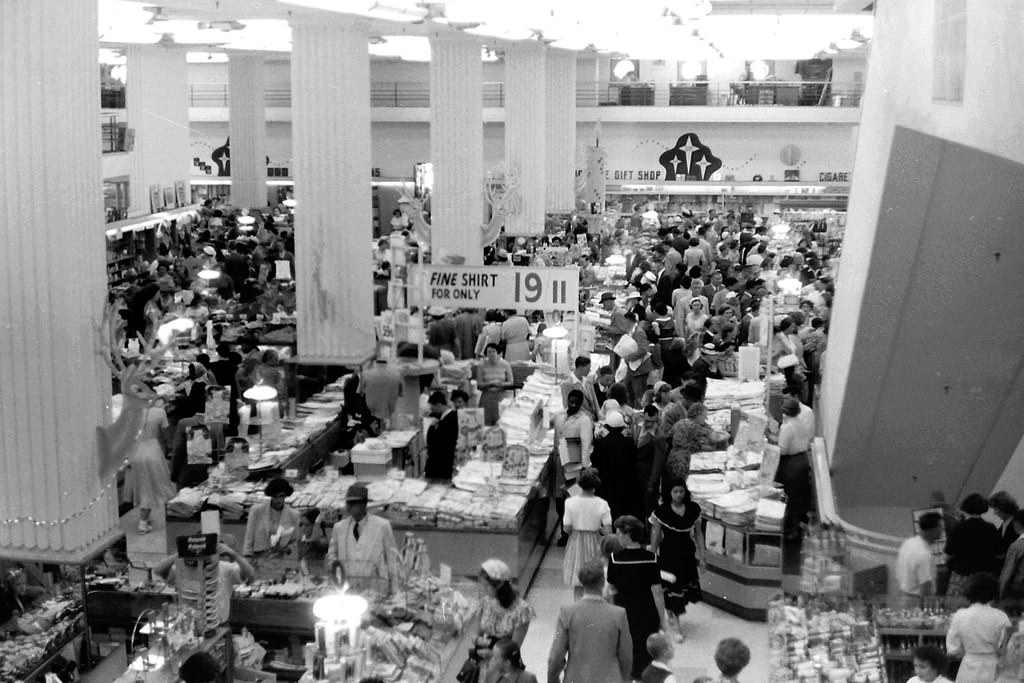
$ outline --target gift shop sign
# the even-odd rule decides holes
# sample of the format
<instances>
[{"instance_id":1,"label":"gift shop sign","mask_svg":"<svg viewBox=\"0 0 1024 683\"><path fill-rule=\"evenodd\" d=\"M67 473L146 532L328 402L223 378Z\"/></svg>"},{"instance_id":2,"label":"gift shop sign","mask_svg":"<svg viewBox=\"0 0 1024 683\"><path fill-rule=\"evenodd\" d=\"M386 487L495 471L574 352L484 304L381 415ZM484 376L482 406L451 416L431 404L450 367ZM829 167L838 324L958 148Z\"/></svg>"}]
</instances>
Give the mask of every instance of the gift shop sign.
<instances>
[{"instance_id":1,"label":"gift shop sign","mask_svg":"<svg viewBox=\"0 0 1024 683\"><path fill-rule=\"evenodd\" d=\"M506 266L489 267L453 266L419 266L412 269L413 281L419 285L413 288L419 292L421 305L451 308L516 309L535 309L549 311L577 311L579 303L579 268L526 268Z\"/></svg>"}]
</instances>

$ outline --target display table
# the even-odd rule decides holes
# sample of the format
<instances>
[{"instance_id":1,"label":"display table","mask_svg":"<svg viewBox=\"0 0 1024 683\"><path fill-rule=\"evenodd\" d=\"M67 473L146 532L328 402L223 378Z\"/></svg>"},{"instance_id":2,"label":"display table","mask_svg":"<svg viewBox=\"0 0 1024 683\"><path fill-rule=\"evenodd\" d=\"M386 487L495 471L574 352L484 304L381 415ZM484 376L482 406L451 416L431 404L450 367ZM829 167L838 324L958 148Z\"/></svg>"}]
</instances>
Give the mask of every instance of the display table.
<instances>
[{"instance_id":1,"label":"display table","mask_svg":"<svg viewBox=\"0 0 1024 683\"><path fill-rule=\"evenodd\" d=\"M42 683L44 676L53 662L67 646L86 634L85 620L79 608L69 608L62 613L50 628L38 634L16 636L0 644L0 683Z\"/></svg>"},{"instance_id":2,"label":"display table","mask_svg":"<svg viewBox=\"0 0 1024 683\"><path fill-rule=\"evenodd\" d=\"M701 573L701 586L704 602L751 621L765 621L767 617L767 606L782 590L782 533L758 531L752 527L727 524L719 520L704 519L705 529L710 522L723 526L725 530L725 552L720 553L707 549L704 555L706 564ZM771 549L770 560L761 560L763 553L759 546Z\"/></svg>"},{"instance_id":3,"label":"display table","mask_svg":"<svg viewBox=\"0 0 1024 683\"><path fill-rule=\"evenodd\" d=\"M219 627L196 647L182 651L169 661L153 660L164 662L157 668L146 670L144 676L145 683L174 683L178 681L177 668L183 661L196 652L206 652L214 656L220 666L221 672L216 683L234 683L234 659L231 632L227 627ZM132 660L130 667L113 683L136 683L141 670L140 658ZM118 656L118 652L111 656Z\"/></svg>"},{"instance_id":4,"label":"display table","mask_svg":"<svg viewBox=\"0 0 1024 683\"><path fill-rule=\"evenodd\" d=\"M434 562L442 561L451 566L454 576L476 576L483 561L496 556L507 562L521 585L525 586L531 583L540 565L545 547L557 523L557 517L550 503L550 481L553 476L553 464L549 457L526 497L513 525L507 528L459 527L442 526L390 519L396 538L410 531L425 541L430 555ZM177 537L195 532L199 524L198 515L184 518L168 515L166 522L166 546L168 554L175 552ZM222 533L231 534L238 540L244 538L246 522L244 517L240 519L221 519Z\"/></svg>"}]
</instances>

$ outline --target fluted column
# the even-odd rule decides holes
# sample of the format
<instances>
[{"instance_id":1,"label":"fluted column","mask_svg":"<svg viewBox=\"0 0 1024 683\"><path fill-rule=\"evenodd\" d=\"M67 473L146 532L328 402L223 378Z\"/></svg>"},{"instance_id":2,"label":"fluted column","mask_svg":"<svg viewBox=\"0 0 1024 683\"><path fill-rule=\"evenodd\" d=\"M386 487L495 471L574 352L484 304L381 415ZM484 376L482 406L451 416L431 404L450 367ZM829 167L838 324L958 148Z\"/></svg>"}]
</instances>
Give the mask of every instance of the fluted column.
<instances>
[{"instance_id":1,"label":"fluted column","mask_svg":"<svg viewBox=\"0 0 1024 683\"><path fill-rule=\"evenodd\" d=\"M266 134L265 108L265 63L261 53L231 52L229 64L229 124L232 204L239 207L262 207L267 205Z\"/></svg>"},{"instance_id":2,"label":"fluted column","mask_svg":"<svg viewBox=\"0 0 1024 683\"><path fill-rule=\"evenodd\" d=\"M512 234L541 234L544 228L546 167L545 137L545 46L532 40L511 45L506 52L505 158L508 166L519 174L522 199L522 210L510 216L506 224L506 232Z\"/></svg>"},{"instance_id":3,"label":"fluted column","mask_svg":"<svg viewBox=\"0 0 1024 683\"><path fill-rule=\"evenodd\" d=\"M296 251L298 327L298 353L301 358L329 364L351 364L368 360L375 352L372 300L372 267L369 252L372 241L372 215L368 27L365 23L325 14L293 17L292 84L293 137L296 210Z\"/></svg>"},{"instance_id":4,"label":"fluted column","mask_svg":"<svg viewBox=\"0 0 1024 683\"><path fill-rule=\"evenodd\" d=\"M8 198L3 225L4 247L0 254L0 387L0 557L47 557L52 561L79 557L109 540L117 527L116 494L109 481L104 489L99 481L95 429L102 424L110 395L110 377L98 354L93 322L100 319L106 290L100 162L99 93L96 77L97 34L97 8L96 3L73 0L5 0L0 3L0 175L0 191Z\"/></svg>"},{"instance_id":5,"label":"fluted column","mask_svg":"<svg viewBox=\"0 0 1024 683\"><path fill-rule=\"evenodd\" d=\"M546 118L546 194L545 209L550 212L572 211L575 207L576 105L576 54L570 51L548 48L545 72L546 100L545 106Z\"/></svg>"},{"instance_id":6,"label":"fluted column","mask_svg":"<svg viewBox=\"0 0 1024 683\"><path fill-rule=\"evenodd\" d=\"M154 185L160 186L162 207L162 189L174 187L175 181L187 181L190 175L191 156L189 134L188 92L186 54L183 49L151 45L129 45L127 49L126 86L126 114L128 127L134 131L134 146L129 159L130 184L129 188L130 216L138 216L151 213L150 187Z\"/></svg>"},{"instance_id":7,"label":"fluted column","mask_svg":"<svg viewBox=\"0 0 1024 683\"><path fill-rule=\"evenodd\" d=\"M447 256L463 256L467 265L482 265L481 226L483 219L483 143L481 47L477 40L456 32L439 32L431 36L430 91L431 112L430 145L434 174L434 188L431 200L431 241L433 262L441 262Z\"/></svg>"}]
</instances>

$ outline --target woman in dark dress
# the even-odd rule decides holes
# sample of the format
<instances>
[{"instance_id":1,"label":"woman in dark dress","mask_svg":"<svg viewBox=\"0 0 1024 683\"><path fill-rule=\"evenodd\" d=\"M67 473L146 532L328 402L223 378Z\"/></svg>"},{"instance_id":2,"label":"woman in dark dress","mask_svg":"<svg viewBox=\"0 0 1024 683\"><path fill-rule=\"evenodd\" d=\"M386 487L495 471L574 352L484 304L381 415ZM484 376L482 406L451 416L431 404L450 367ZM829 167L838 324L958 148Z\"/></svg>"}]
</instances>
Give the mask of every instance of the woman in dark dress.
<instances>
[{"instance_id":1,"label":"woman in dark dress","mask_svg":"<svg viewBox=\"0 0 1024 683\"><path fill-rule=\"evenodd\" d=\"M649 519L652 526L651 548L657 555L665 596L666 618L678 631L677 640L682 643L685 637L678 616L685 613L687 604L699 600L700 589L697 560L697 548L702 545L699 522L701 513L701 507L693 501L684 480L674 479L666 487L670 492L669 500L656 508ZM666 575L671 575L673 579L667 580Z\"/></svg>"},{"instance_id":2,"label":"woman in dark dress","mask_svg":"<svg viewBox=\"0 0 1024 683\"><path fill-rule=\"evenodd\" d=\"M948 566L951 573L946 593L947 596L963 596L969 578L976 573L987 572L994 573L999 567L998 556L1001 549L1001 538L995 526L981 517L990 509L987 500L979 493L972 493L965 498L960 507L964 517L948 535L944 551L948 557Z\"/></svg>"},{"instance_id":3,"label":"woman in dark dress","mask_svg":"<svg viewBox=\"0 0 1024 683\"><path fill-rule=\"evenodd\" d=\"M614 591L614 603L625 609L633 645L632 677L637 680L652 659L646 648L647 636L662 630L664 609L660 573L656 556L641 546L645 531L644 524L634 516L622 516L615 520L614 527L623 549L612 554L608 566L607 582Z\"/></svg>"}]
</instances>

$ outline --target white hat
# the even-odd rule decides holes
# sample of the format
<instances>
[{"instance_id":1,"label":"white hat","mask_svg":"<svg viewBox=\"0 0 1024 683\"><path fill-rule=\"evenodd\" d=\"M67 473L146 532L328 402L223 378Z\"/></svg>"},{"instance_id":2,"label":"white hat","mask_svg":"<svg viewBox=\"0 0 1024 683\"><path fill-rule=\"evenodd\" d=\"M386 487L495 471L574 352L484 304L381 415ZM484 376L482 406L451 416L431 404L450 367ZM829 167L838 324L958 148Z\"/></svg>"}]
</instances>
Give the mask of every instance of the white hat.
<instances>
[{"instance_id":1,"label":"white hat","mask_svg":"<svg viewBox=\"0 0 1024 683\"><path fill-rule=\"evenodd\" d=\"M608 428L623 428L626 424L622 413L617 411L611 411L606 414L604 422Z\"/></svg>"},{"instance_id":2,"label":"white hat","mask_svg":"<svg viewBox=\"0 0 1024 683\"><path fill-rule=\"evenodd\" d=\"M204 253L205 253L210 256L216 256L216 250L211 246L207 246L203 248Z\"/></svg>"},{"instance_id":3,"label":"white hat","mask_svg":"<svg viewBox=\"0 0 1024 683\"><path fill-rule=\"evenodd\" d=\"M508 565L504 561L492 558L485 561L481 564L481 569L492 581L507 581L511 580L511 571Z\"/></svg>"},{"instance_id":4,"label":"white hat","mask_svg":"<svg viewBox=\"0 0 1024 683\"><path fill-rule=\"evenodd\" d=\"M433 317L442 317L446 315L446 311L443 307L437 306L431 306L427 312L428 316Z\"/></svg>"}]
</instances>

